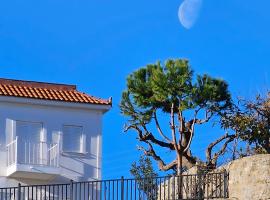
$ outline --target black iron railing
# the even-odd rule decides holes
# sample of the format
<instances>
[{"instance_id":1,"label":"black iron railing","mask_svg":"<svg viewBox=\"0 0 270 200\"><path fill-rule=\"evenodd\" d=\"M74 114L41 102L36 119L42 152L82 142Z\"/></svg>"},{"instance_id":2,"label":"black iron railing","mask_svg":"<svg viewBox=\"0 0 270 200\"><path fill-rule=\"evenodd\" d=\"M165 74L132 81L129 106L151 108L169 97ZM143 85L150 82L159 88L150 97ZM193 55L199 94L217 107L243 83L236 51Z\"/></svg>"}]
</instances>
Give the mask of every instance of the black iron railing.
<instances>
[{"instance_id":1,"label":"black iron railing","mask_svg":"<svg viewBox=\"0 0 270 200\"><path fill-rule=\"evenodd\" d=\"M159 177L143 179L126 179L122 178L120 179L96 181L80 182L76 182L70 181L70 183L62 184L36 185L22 185L20 184L16 187L0 188L0 200L162 200L191 199L203 199L228 198L228 175L225 170L224 172L214 173L206 173L191 175L173 176Z\"/></svg>"}]
</instances>

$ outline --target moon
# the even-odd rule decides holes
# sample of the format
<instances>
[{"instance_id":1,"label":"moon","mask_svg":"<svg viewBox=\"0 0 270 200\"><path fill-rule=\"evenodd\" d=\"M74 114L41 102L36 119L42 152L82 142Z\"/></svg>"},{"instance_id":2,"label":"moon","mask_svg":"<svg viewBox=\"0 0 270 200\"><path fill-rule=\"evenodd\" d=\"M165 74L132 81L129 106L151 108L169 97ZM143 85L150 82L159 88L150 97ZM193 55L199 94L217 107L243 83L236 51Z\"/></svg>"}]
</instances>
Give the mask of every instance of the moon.
<instances>
[{"instance_id":1,"label":"moon","mask_svg":"<svg viewBox=\"0 0 270 200\"><path fill-rule=\"evenodd\" d=\"M178 15L180 22L184 28L188 29L192 28L194 24L195 24L200 13L200 11L202 4L202 0L184 0L181 4L178 11Z\"/></svg>"}]
</instances>

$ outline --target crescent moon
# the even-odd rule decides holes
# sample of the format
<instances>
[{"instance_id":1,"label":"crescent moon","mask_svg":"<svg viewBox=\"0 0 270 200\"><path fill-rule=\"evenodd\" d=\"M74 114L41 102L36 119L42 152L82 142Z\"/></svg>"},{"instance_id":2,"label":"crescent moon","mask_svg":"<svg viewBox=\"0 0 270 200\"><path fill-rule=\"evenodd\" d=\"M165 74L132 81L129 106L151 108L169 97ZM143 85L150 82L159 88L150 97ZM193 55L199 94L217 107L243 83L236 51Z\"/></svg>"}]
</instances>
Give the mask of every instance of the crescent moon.
<instances>
[{"instance_id":1,"label":"crescent moon","mask_svg":"<svg viewBox=\"0 0 270 200\"><path fill-rule=\"evenodd\" d=\"M181 24L187 29L189 29L193 27L193 26L196 22L199 15L202 4L202 0L184 0L180 6L178 12L178 16Z\"/></svg>"}]
</instances>

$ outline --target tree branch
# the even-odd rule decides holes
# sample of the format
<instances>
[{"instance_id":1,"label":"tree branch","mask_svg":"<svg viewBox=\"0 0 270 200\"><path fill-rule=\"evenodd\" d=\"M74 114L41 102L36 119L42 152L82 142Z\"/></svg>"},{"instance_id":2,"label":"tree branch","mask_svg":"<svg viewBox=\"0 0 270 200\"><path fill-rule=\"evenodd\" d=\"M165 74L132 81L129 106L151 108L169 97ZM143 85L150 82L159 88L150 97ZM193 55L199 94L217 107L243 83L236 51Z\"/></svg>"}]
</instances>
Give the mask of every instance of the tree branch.
<instances>
[{"instance_id":1,"label":"tree branch","mask_svg":"<svg viewBox=\"0 0 270 200\"><path fill-rule=\"evenodd\" d=\"M183 133L184 123L183 114L182 116L182 111L179 110L178 113L178 117L179 127L178 132L179 130L179 134Z\"/></svg>"},{"instance_id":2,"label":"tree branch","mask_svg":"<svg viewBox=\"0 0 270 200\"><path fill-rule=\"evenodd\" d=\"M155 144L160 145L158 146L169 148L171 150L175 150L175 149L172 143L169 143L156 139L151 132L144 132L137 126L139 125L131 125L125 127L125 132L131 129L135 130L137 133L139 141L150 141Z\"/></svg>"},{"instance_id":3,"label":"tree branch","mask_svg":"<svg viewBox=\"0 0 270 200\"><path fill-rule=\"evenodd\" d=\"M201 124L206 123L213 117L214 113L212 112L211 111L209 115L209 111L205 111L205 118L203 119L195 119L195 123L197 124Z\"/></svg>"},{"instance_id":4,"label":"tree branch","mask_svg":"<svg viewBox=\"0 0 270 200\"><path fill-rule=\"evenodd\" d=\"M162 131L158 120L157 117L156 111L154 111L154 118L153 116L156 126L156 127L161 136L168 142L171 143L172 142L168 137L164 135L163 131Z\"/></svg>"},{"instance_id":5,"label":"tree branch","mask_svg":"<svg viewBox=\"0 0 270 200\"><path fill-rule=\"evenodd\" d=\"M209 145L206 150L206 153L207 163L211 165L216 165L217 160L219 156L224 154L228 144L233 141L236 137L239 137L236 134L232 135L230 135L227 133L215 141L209 144ZM213 159L212 156L212 150L214 146L215 146L224 140L227 139L225 143L224 143L222 147L218 152L214 154Z\"/></svg>"},{"instance_id":6,"label":"tree branch","mask_svg":"<svg viewBox=\"0 0 270 200\"><path fill-rule=\"evenodd\" d=\"M171 108L171 118L170 125L172 134L173 144L176 151L179 152L179 150L177 146L176 136L175 129L174 113L174 103L172 103Z\"/></svg>"},{"instance_id":7,"label":"tree branch","mask_svg":"<svg viewBox=\"0 0 270 200\"><path fill-rule=\"evenodd\" d=\"M167 164L165 164L165 163L161 158L161 157L157 155L153 147L150 142L146 141L144 142L147 143L149 147L149 149L147 150L143 147L139 147L139 149L144 151L144 153L146 156L150 156L155 160L158 162L159 169L163 171L164 171L171 170L169 169L175 170L175 169L177 165L177 160L173 160L171 163Z\"/></svg>"},{"instance_id":8,"label":"tree branch","mask_svg":"<svg viewBox=\"0 0 270 200\"><path fill-rule=\"evenodd\" d=\"M214 154L212 161L212 164L213 162L216 166L217 159L219 158L219 156L224 154L226 150L228 144L233 141L235 137L229 137L231 138L227 138L229 139L224 143L222 147L218 152Z\"/></svg>"},{"instance_id":9,"label":"tree branch","mask_svg":"<svg viewBox=\"0 0 270 200\"><path fill-rule=\"evenodd\" d=\"M187 152L187 151L190 147L194 134L194 128L196 121L197 115L200 110L200 107L199 109L195 111L193 121L192 119L192 123L190 131L190 137L188 143L183 152Z\"/></svg>"}]
</instances>

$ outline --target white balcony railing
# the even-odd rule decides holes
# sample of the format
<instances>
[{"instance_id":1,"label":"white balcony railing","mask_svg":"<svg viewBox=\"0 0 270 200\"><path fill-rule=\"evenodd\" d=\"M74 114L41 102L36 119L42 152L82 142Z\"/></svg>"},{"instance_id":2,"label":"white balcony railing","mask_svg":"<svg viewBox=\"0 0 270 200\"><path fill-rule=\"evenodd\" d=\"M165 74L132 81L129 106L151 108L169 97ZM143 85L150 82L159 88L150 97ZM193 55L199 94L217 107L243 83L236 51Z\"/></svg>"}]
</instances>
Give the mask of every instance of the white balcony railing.
<instances>
[{"instance_id":1,"label":"white balcony railing","mask_svg":"<svg viewBox=\"0 0 270 200\"><path fill-rule=\"evenodd\" d=\"M57 144L50 145L44 142L34 143L22 141L21 142L17 136L16 139L7 145L7 165L9 166L15 164L34 165L38 165L54 167L58 167L59 163L59 145Z\"/></svg>"},{"instance_id":2,"label":"white balcony railing","mask_svg":"<svg viewBox=\"0 0 270 200\"><path fill-rule=\"evenodd\" d=\"M18 140L17 136L15 140L8 144L7 145L7 165L9 166L14 164L17 163L17 138Z\"/></svg>"}]
</instances>

